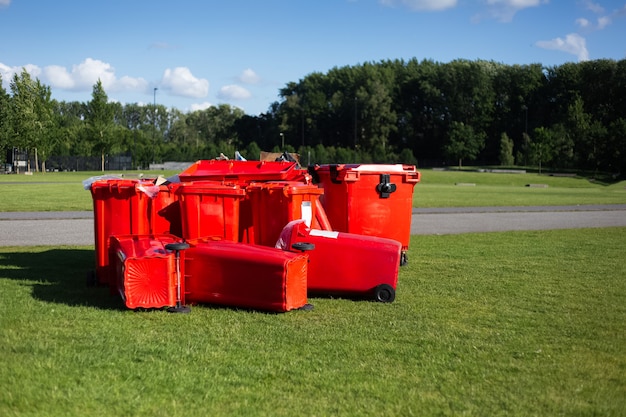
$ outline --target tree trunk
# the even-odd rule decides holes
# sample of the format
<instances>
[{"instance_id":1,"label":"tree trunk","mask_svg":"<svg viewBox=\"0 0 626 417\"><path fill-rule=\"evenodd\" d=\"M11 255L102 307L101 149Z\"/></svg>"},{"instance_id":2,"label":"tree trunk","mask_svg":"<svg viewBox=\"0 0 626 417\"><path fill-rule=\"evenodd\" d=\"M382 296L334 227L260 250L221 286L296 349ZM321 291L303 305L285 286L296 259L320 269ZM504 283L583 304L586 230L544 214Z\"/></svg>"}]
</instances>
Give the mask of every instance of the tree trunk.
<instances>
[{"instance_id":1,"label":"tree trunk","mask_svg":"<svg viewBox=\"0 0 626 417\"><path fill-rule=\"evenodd\" d=\"M104 172L105 170L105 159L104 152L102 152L101 155L101 171Z\"/></svg>"}]
</instances>

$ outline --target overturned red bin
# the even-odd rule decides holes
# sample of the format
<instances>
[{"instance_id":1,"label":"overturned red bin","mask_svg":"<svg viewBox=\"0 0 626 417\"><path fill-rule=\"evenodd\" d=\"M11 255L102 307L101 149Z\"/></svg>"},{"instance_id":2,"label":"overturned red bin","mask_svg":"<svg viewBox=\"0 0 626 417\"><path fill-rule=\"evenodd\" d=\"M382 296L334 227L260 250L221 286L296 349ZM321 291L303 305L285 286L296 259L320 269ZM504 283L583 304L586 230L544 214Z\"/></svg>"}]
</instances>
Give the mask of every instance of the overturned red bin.
<instances>
[{"instance_id":1,"label":"overturned red bin","mask_svg":"<svg viewBox=\"0 0 626 417\"><path fill-rule=\"evenodd\" d=\"M131 309L173 307L177 301L177 273L174 252L167 249L167 244L178 243L180 239L171 235L116 235L111 237L111 244L109 249L111 265L111 279L109 284L112 292L119 293L126 306ZM181 293L184 293L184 288L181 280Z\"/></svg>"},{"instance_id":2,"label":"overturned red bin","mask_svg":"<svg viewBox=\"0 0 626 417\"><path fill-rule=\"evenodd\" d=\"M308 256L304 254L283 251L275 248L218 240L199 239L189 241L190 248L185 251L185 300L189 303L204 303L277 312L284 312L305 307L307 303L307 278Z\"/></svg>"},{"instance_id":3,"label":"overturned red bin","mask_svg":"<svg viewBox=\"0 0 626 417\"><path fill-rule=\"evenodd\" d=\"M395 298L401 253L401 243L391 239L333 231L312 229L307 227L303 221L292 221L284 228L275 246L280 249L307 253L309 257L307 288L311 295L343 295L363 297L382 302L392 302Z\"/></svg>"}]
</instances>

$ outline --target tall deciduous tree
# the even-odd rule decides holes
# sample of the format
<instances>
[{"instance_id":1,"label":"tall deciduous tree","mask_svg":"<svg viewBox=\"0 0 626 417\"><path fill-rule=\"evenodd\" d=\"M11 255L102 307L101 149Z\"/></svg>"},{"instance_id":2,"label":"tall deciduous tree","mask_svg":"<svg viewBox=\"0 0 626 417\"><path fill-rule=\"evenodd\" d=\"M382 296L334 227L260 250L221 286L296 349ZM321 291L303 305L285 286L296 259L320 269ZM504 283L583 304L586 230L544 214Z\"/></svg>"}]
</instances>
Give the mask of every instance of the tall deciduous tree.
<instances>
[{"instance_id":1,"label":"tall deciduous tree","mask_svg":"<svg viewBox=\"0 0 626 417\"><path fill-rule=\"evenodd\" d=\"M2 76L0 73L0 151L2 151L0 154L0 160L4 161L4 150L8 150L10 148L10 144L8 139L10 115L9 111L10 107L10 97L6 91L3 86L2 80Z\"/></svg>"},{"instance_id":2,"label":"tall deciduous tree","mask_svg":"<svg viewBox=\"0 0 626 417\"><path fill-rule=\"evenodd\" d=\"M502 132L500 142L500 151L499 156L500 165L505 166L513 166L514 162L513 152L514 144L513 140L505 133Z\"/></svg>"},{"instance_id":3,"label":"tall deciduous tree","mask_svg":"<svg viewBox=\"0 0 626 417\"><path fill-rule=\"evenodd\" d=\"M459 168L462 168L462 159L475 159L483 148L484 147L485 137L484 133L474 131L473 127L464 123L454 121L451 126L448 143L444 146L444 153L449 157L458 160Z\"/></svg>"},{"instance_id":4,"label":"tall deciduous tree","mask_svg":"<svg viewBox=\"0 0 626 417\"><path fill-rule=\"evenodd\" d=\"M13 76L10 87L13 94L11 100L11 132L9 140L18 147L35 153L36 170L38 170L37 158L40 154L43 162L42 167L45 173L45 161L54 146L54 136L52 135L53 107L50 88L42 84L38 79L34 80L24 68L21 73Z\"/></svg>"},{"instance_id":5,"label":"tall deciduous tree","mask_svg":"<svg viewBox=\"0 0 626 417\"><path fill-rule=\"evenodd\" d=\"M101 168L103 172L105 168L105 155L110 151L114 144L114 108L108 102L108 97L103 87L100 78L93 87L92 96L92 100L88 103L87 108L86 118L88 134L91 141L93 151L98 153L101 157Z\"/></svg>"},{"instance_id":6,"label":"tall deciduous tree","mask_svg":"<svg viewBox=\"0 0 626 417\"><path fill-rule=\"evenodd\" d=\"M538 171L540 175L542 172L542 164L552 161L554 150L554 143L555 141L553 131L544 127L540 127L533 130L533 139L530 145L530 151L533 162L538 165Z\"/></svg>"}]
</instances>

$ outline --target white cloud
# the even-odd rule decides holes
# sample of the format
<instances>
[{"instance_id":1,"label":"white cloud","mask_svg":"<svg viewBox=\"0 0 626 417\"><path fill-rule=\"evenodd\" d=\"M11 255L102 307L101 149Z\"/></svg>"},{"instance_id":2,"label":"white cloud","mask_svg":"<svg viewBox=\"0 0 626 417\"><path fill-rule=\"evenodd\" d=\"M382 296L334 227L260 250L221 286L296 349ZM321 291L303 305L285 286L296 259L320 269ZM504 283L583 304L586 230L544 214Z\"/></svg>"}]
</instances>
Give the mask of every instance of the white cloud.
<instances>
[{"instance_id":1,"label":"white cloud","mask_svg":"<svg viewBox=\"0 0 626 417\"><path fill-rule=\"evenodd\" d=\"M260 78L252 69L248 68L248 69L244 70L240 76L239 75L239 79L242 83L249 84L256 84L260 82Z\"/></svg>"},{"instance_id":2,"label":"white cloud","mask_svg":"<svg viewBox=\"0 0 626 417\"><path fill-rule=\"evenodd\" d=\"M228 85L221 88L218 94L218 98L226 100L243 100L248 99L252 96L250 92L246 89L240 86L236 85Z\"/></svg>"},{"instance_id":3,"label":"white cloud","mask_svg":"<svg viewBox=\"0 0 626 417\"><path fill-rule=\"evenodd\" d=\"M598 18L597 23L597 29L600 30L604 29L605 28L609 25L611 24L612 20L610 17L606 16Z\"/></svg>"},{"instance_id":4,"label":"white cloud","mask_svg":"<svg viewBox=\"0 0 626 417\"><path fill-rule=\"evenodd\" d=\"M29 74L34 77L38 77L41 73L41 69L37 66L32 64L28 64L23 66L15 67L10 67L4 64L0 63L0 73L2 73L3 79L8 79L12 78L14 74L18 74L21 73L22 69L26 69Z\"/></svg>"},{"instance_id":5,"label":"white cloud","mask_svg":"<svg viewBox=\"0 0 626 417\"><path fill-rule=\"evenodd\" d=\"M201 98L208 96L209 84L208 80L196 78L187 67L177 67L172 70L168 68L165 71L161 81L160 86L165 89L170 90L172 94L185 97Z\"/></svg>"},{"instance_id":6,"label":"white cloud","mask_svg":"<svg viewBox=\"0 0 626 417\"><path fill-rule=\"evenodd\" d=\"M8 90L9 86L10 79L11 79L14 73L14 69L0 62L0 75L2 79L2 86L6 89L4 90Z\"/></svg>"},{"instance_id":7,"label":"white cloud","mask_svg":"<svg viewBox=\"0 0 626 417\"><path fill-rule=\"evenodd\" d=\"M106 91L118 92L123 91L142 91L146 90L148 83L142 78L135 78L127 76L118 79L115 73L115 69L108 63L91 58L87 58L78 65L73 65L70 71L65 67L56 65L52 65L44 67L42 73L42 80L53 88L57 88L72 91L90 91L99 79L102 83L103 87Z\"/></svg>"},{"instance_id":8,"label":"white cloud","mask_svg":"<svg viewBox=\"0 0 626 417\"><path fill-rule=\"evenodd\" d=\"M576 24L581 27L584 28L586 28L590 26L590 21L584 18L578 18L580 19L576 19Z\"/></svg>"},{"instance_id":9,"label":"white cloud","mask_svg":"<svg viewBox=\"0 0 626 417\"><path fill-rule=\"evenodd\" d=\"M584 61L589 60L589 54L586 45L586 39L577 34L573 33L565 36L565 39L557 38L547 41L540 41L536 42L536 45L541 48L560 51L577 56L579 61Z\"/></svg>"},{"instance_id":10,"label":"white cloud","mask_svg":"<svg viewBox=\"0 0 626 417\"><path fill-rule=\"evenodd\" d=\"M584 0L582 2L585 8L595 13L600 14L604 13L604 8L600 5L589 0Z\"/></svg>"},{"instance_id":11,"label":"white cloud","mask_svg":"<svg viewBox=\"0 0 626 417\"><path fill-rule=\"evenodd\" d=\"M605 9L598 4L588 1L581 1L582 5L587 9L597 15L601 16L597 18L595 26L591 22L584 18L580 18L575 21L582 27L593 30L602 30L612 24L614 20L618 19L626 15L626 4L620 8L615 10L609 14L605 14ZM586 22L587 24L583 25L579 22Z\"/></svg>"},{"instance_id":12,"label":"white cloud","mask_svg":"<svg viewBox=\"0 0 626 417\"><path fill-rule=\"evenodd\" d=\"M145 91L149 84L142 78L135 78L127 76L124 76L115 82L115 91L123 90L124 91Z\"/></svg>"},{"instance_id":13,"label":"white cloud","mask_svg":"<svg viewBox=\"0 0 626 417\"><path fill-rule=\"evenodd\" d=\"M536 7L548 3L548 0L485 0L488 7L488 13L490 17L503 22L509 22L512 20L516 13L527 8Z\"/></svg>"},{"instance_id":14,"label":"white cloud","mask_svg":"<svg viewBox=\"0 0 626 417\"><path fill-rule=\"evenodd\" d=\"M67 90L71 90L75 87L75 83L70 74L65 67L54 65L50 65L45 68L45 71L47 79L52 80L54 84L53 87Z\"/></svg>"},{"instance_id":15,"label":"white cloud","mask_svg":"<svg viewBox=\"0 0 626 417\"><path fill-rule=\"evenodd\" d=\"M385 6L393 7L398 6L403 6L415 11L439 11L448 9L456 7L457 3L457 0L379 0L379 3Z\"/></svg>"},{"instance_id":16,"label":"white cloud","mask_svg":"<svg viewBox=\"0 0 626 417\"><path fill-rule=\"evenodd\" d=\"M109 64L99 60L95 60L91 58L89 58L77 65L73 65L71 72L67 74L71 78L73 85L68 89L82 90L88 88L90 88L100 79L105 90L110 89L115 85L116 78L114 68ZM47 77L53 87L56 87L56 79L52 79Z\"/></svg>"},{"instance_id":17,"label":"white cloud","mask_svg":"<svg viewBox=\"0 0 626 417\"><path fill-rule=\"evenodd\" d=\"M0 6L9 6L11 2L11 0L0 0Z\"/></svg>"},{"instance_id":18,"label":"white cloud","mask_svg":"<svg viewBox=\"0 0 626 417\"><path fill-rule=\"evenodd\" d=\"M190 109L193 113L193 111L204 110L210 107L212 107L212 104L208 102L204 102L202 103L198 103L192 104L190 107Z\"/></svg>"},{"instance_id":19,"label":"white cloud","mask_svg":"<svg viewBox=\"0 0 626 417\"><path fill-rule=\"evenodd\" d=\"M41 69L37 66L32 64L28 64L23 66L15 67L10 67L0 62L0 73L2 77L2 83L5 89L8 90L10 86L10 82L15 74L20 74L24 68L32 78L39 78L41 74Z\"/></svg>"}]
</instances>

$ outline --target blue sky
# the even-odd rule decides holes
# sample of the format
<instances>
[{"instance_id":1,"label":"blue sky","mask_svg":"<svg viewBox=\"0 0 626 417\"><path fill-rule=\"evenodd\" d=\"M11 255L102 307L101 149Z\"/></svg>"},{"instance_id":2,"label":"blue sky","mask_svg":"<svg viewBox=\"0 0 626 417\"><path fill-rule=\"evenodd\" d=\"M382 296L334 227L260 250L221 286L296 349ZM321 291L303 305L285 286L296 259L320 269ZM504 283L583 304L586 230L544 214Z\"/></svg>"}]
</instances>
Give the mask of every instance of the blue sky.
<instances>
[{"instance_id":1,"label":"blue sky","mask_svg":"<svg viewBox=\"0 0 626 417\"><path fill-rule=\"evenodd\" d=\"M483 59L509 64L540 63L547 66L605 58L619 60L626 59L626 0L210 0L106 0L0 0L0 71L6 91L13 74L24 68L51 88L53 99L88 102L96 80L100 78L110 100L126 103L159 104L186 112L224 103L242 108L247 114L256 115L267 111L271 103L279 100L279 89L314 72L325 72L334 67L350 66L389 59L429 59L439 62L449 62L455 59Z\"/></svg>"}]
</instances>

